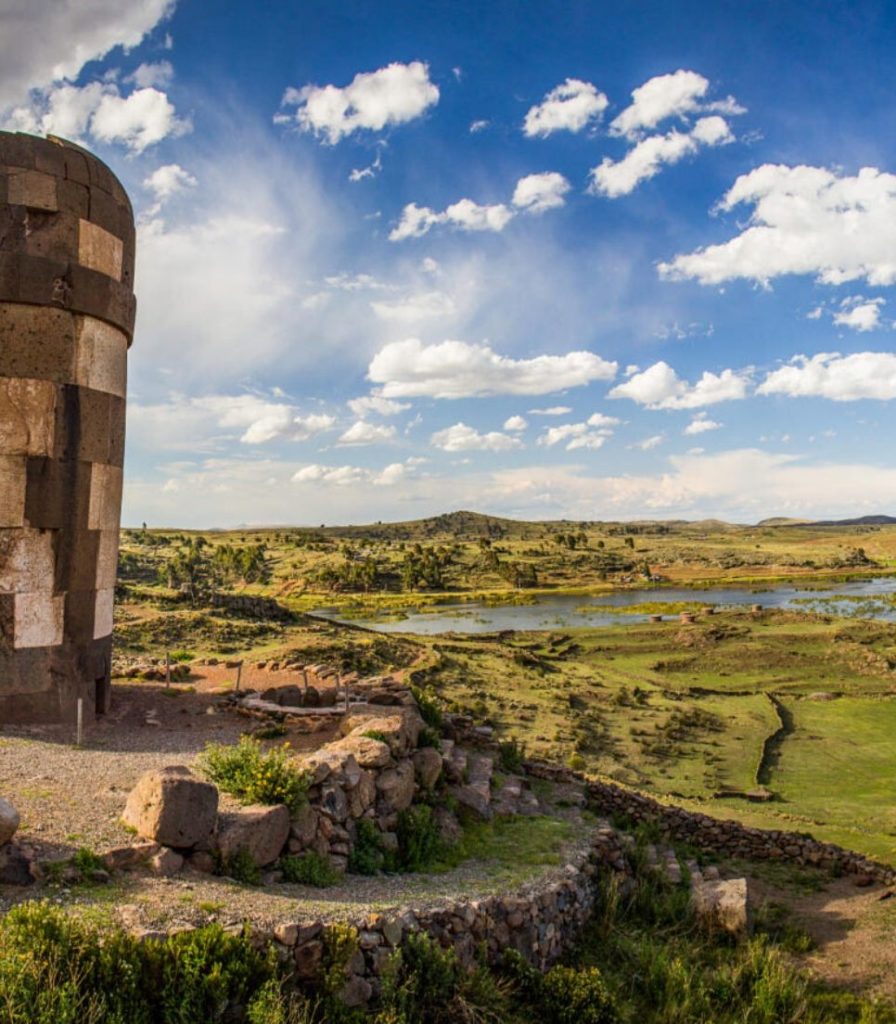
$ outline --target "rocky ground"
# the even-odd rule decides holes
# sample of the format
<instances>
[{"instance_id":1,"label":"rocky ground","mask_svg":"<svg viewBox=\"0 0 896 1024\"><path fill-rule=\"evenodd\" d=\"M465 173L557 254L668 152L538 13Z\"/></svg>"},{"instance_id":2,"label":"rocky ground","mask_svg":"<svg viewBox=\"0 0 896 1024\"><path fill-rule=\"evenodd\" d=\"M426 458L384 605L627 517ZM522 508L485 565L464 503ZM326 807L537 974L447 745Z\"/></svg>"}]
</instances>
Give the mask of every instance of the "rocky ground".
<instances>
[{"instance_id":1,"label":"rocky ground","mask_svg":"<svg viewBox=\"0 0 896 1024\"><path fill-rule=\"evenodd\" d=\"M233 673L221 666L202 670L186 684L175 684L169 691L163 684L147 682L115 685L112 712L85 730L85 744L77 748L73 729L61 727L0 728L0 792L17 807L22 819L21 831L42 858L70 855L81 846L99 850L128 842L131 838L119 820L127 795L144 772L174 764L189 764L208 742L233 743L253 724L237 714L218 711L222 686ZM291 726L286 737L298 752L315 749L332 737L337 725L323 722L321 732L307 733Z\"/></svg>"}]
</instances>

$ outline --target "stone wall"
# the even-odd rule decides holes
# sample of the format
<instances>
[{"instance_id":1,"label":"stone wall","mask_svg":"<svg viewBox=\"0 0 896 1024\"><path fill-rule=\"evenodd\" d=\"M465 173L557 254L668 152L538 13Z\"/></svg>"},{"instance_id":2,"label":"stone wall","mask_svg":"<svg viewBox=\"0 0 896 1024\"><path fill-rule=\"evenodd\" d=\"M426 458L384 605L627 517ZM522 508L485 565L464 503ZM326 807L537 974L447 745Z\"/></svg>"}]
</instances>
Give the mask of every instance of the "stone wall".
<instances>
[{"instance_id":1,"label":"stone wall","mask_svg":"<svg viewBox=\"0 0 896 1024\"><path fill-rule=\"evenodd\" d=\"M105 710L109 694L113 596L116 576L125 424L126 360L134 324L133 279L135 236L132 208L120 184L100 160L62 140L0 132L0 722L73 720L76 698L84 698L86 715Z\"/></svg>"},{"instance_id":2,"label":"stone wall","mask_svg":"<svg viewBox=\"0 0 896 1024\"><path fill-rule=\"evenodd\" d=\"M836 845L819 841L801 833L751 827L736 821L720 819L672 805L667 805L643 794L613 784L586 779L580 774L550 765L532 762L526 766L532 775L549 779L575 779L586 783L590 800L595 809L607 815L619 815L633 822L648 822L657 824L667 838L727 857L760 860L775 860L805 866L814 866L839 874L861 876L886 884L896 884L896 869Z\"/></svg>"}]
</instances>

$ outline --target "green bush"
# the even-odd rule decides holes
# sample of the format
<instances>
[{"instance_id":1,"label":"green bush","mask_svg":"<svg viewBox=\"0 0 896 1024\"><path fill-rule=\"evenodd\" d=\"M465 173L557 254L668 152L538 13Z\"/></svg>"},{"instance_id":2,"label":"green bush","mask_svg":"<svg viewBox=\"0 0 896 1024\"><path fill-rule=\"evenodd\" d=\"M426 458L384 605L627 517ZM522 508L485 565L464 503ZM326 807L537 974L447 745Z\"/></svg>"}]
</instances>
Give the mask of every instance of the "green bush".
<instances>
[{"instance_id":1,"label":"green bush","mask_svg":"<svg viewBox=\"0 0 896 1024\"><path fill-rule=\"evenodd\" d=\"M17 905L0 922L0 1019L6 1024L215 1024L241 1005L272 975L272 965L253 949L247 935L229 936L216 924L161 940L142 942L118 929L99 929L41 901Z\"/></svg>"},{"instance_id":2,"label":"green bush","mask_svg":"<svg viewBox=\"0 0 896 1024\"><path fill-rule=\"evenodd\" d=\"M425 748L430 747L439 750L441 747L441 735L437 730L429 726L425 725L419 732L417 744L418 748Z\"/></svg>"},{"instance_id":3,"label":"green bush","mask_svg":"<svg viewBox=\"0 0 896 1024\"><path fill-rule=\"evenodd\" d=\"M453 948L443 949L425 933L412 933L392 956L385 969L379 1010L373 1024L487 1024L510 1024L520 1018L513 1014L505 991L495 977L484 966L468 974Z\"/></svg>"},{"instance_id":4,"label":"green bush","mask_svg":"<svg viewBox=\"0 0 896 1024\"><path fill-rule=\"evenodd\" d=\"M348 860L348 872L364 875L372 875L378 873L385 865L385 855L382 845L380 833L375 824L369 819L364 818L357 821L355 841Z\"/></svg>"},{"instance_id":5,"label":"green bush","mask_svg":"<svg viewBox=\"0 0 896 1024\"><path fill-rule=\"evenodd\" d=\"M310 782L308 774L295 766L287 747L277 747L264 753L258 740L244 735L236 745L208 744L200 758L200 765L205 774L223 790L235 796L244 803L285 804L294 812L305 803Z\"/></svg>"},{"instance_id":6,"label":"green bush","mask_svg":"<svg viewBox=\"0 0 896 1024\"><path fill-rule=\"evenodd\" d=\"M249 885L258 885L261 881L261 872L250 852L243 847L231 854L227 855L216 854L215 873Z\"/></svg>"},{"instance_id":7,"label":"green bush","mask_svg":"<svg viewBox=\"0 0 896 1024\"><path fill-rule=\"evenodd\" d=\"M432 694L418 686L411 686L411 693L418 706L421 716L426 724L440 734L443 724L443 715L437 700Z\"/></svg>"},{"instance_id":8,"label":"green bush","mask_svg":"<svg viewBox=\"0 0 896 1024\"><path fill-rule=\"evenodd\" d=\"M279 865L286 883L303 884L321 888L332 886L341 880L342 876L340 872L336 870L327 858L315 852L310 852L300 856L287 855L281 858Z\"/></svg>"},{"instance_id":9,"label":"green bush","mask_svg":"<svg viewBox=\"0 0 896 1024\"><path fill-rule=\"evenodd\" d=\"M577 969L559 965L550 969L543 978L539 1003L539 1019L546 1024L616 1024L621 1020L598 968L594 967Z\"/></svg>"},{"instance_id":10,"label":"green bush","mask_svg":"<svg viewBox=\"0 0 896 1024\"><path fill-rule=\"evenodd\" d=\"M526 755L525 746L515 738L499 743L498 750L498 758L500 767L503 771L517 775L523 771L523 765Z\"/></svg>"},{"instance_id":11,"label":"green bush","mask_svg":"<svg viewBox=\"0 0 896 1024\"><path fill-rule=\"evenodd\" d=\"M436 860L442 851L442 843L438 826L433 815L432 808L425 804L419 804L400 812L396 831L399 845L397 863L397 869L412 872L424 870Z\"/></svg>"}]
</instances>

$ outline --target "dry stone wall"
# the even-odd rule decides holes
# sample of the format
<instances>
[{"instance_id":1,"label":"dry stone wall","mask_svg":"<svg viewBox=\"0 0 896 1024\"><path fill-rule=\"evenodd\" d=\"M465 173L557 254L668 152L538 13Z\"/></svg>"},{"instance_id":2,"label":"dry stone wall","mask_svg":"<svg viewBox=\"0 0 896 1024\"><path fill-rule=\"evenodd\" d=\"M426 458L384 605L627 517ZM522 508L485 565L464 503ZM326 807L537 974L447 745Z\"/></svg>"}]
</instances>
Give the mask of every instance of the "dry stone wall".
<instances>
[{"instance_id":1,"label":"dry stone wall","mask_svg":"<svg viewBox=\"0 0 896 1024\"><path fill-rule=\"evenodd\" d=\"M87 714L106 709L109 694L113 596L116 577L124 443L127 350L133 334L135 307L133 284L135 236L132 208L121 185L103 163L74 145L57 140L0 132L0 722L57 721L71 717L76 699L84 697Z\"/></svg>"},{"instance_id":2,"label":"dry stone wall","mask_svg":"<svg viewBox=\"0 0 896 1024\"><path fill-rule=\"evenodd\" d=\"M542 763L529 763L527 768L534 776L551 779L576 779L586 783L590 801L601 813L620 816L632 822L648 822L658 825L667 837L725 857L779 861L805 866L813 866L838 874L860 876L889 885L896 883L896 869L836 845L819 841L807 835L790 831L754 828L732 820L723 820L672 805L667 805L643 794L608 783L586 779L577 773Z\"/></svg>"}]
</instances>

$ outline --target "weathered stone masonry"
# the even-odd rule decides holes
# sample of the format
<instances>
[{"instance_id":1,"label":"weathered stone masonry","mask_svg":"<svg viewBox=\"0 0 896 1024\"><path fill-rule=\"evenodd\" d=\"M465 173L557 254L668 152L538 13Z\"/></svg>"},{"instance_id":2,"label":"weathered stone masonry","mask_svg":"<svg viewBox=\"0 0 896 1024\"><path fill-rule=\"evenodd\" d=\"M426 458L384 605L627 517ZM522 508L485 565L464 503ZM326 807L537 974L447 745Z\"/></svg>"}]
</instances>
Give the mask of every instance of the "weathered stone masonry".
<instances>
[{"instance_id":1,"label":"weathered stone masonry","mask_svg":"<svg viewBox=\"0 0 896 1024\"><path fill-rule=\"evenodd\" d=\"M72 143L0 132L0 723L71 720L77 698L84 698L86 715L105 710L109 699L112 611L116 573L124 443L127 350L132 339L135 311L133 288L135 233L132 209L123 188L104 164Z\"/></svg>"}]
</instances>

